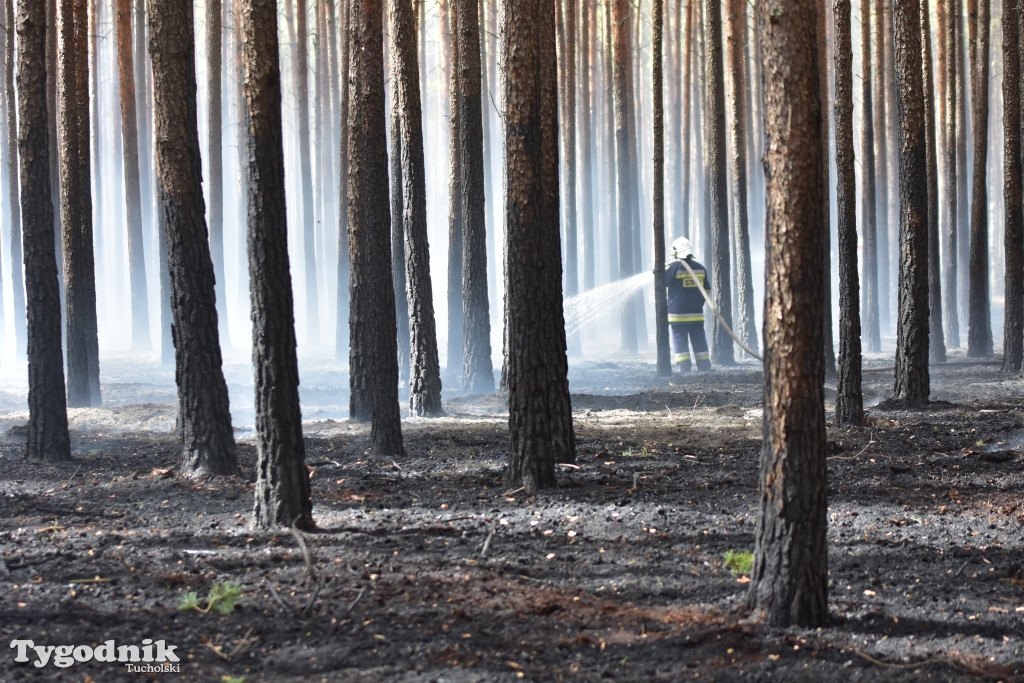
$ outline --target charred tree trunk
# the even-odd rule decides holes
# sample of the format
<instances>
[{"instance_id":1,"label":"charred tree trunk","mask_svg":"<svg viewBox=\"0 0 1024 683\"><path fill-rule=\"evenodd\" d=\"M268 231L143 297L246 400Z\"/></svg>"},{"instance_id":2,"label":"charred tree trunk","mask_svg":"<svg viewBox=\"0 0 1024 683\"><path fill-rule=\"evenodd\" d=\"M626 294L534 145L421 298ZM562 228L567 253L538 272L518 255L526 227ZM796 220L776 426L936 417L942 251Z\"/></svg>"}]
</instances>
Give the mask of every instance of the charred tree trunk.
<instances>
[{"instance_id":1,"label":"charred tree trunk","mask_svg":"<svg viewBox=\"0 0 1024 683\"><path fill-rule=\"evenodd\" d=\"M21 202L24 211L23 228L24 263L27 295L28 406L29 414L25 457L54 461L71 460L66 407L60 322L61 318L52 204L47 103L46 28L47 24L46 5L36 0L21 0L18 5L16 31L19 46L17 72L18 153L20 172Z\"/></svg>"},{"instance_id":2,"label":"charred tree trunk","mask_svg":"<svg viewBox=\"0 0 1024 683\"><path fill-rule=\"evenodd\" d=\"M94 406L101 404L99 373L92 204L90 170L89 19L87 2L83 0L61 0L58 30L58 102L60 141L62 243L64 252L65 318L68 405L73 407Z\"/></svg>"},{"instance_id":3,"label":"charred tree trunk","mask_svg":"<svg viewBox=\"0 0 1024 683\"><path fill-rule=\"evenodd\" d=\"M10 258L14 328L16 345L15 352L18 358L24 358L27 341L25 283L23 269L22 236L22 216L19 183L17 133L17 102L15 94L15 81L14 0L6 0L4 10L5 43L4 58L4 97L6 134L4 141L7 151L5 172L7 179L3 189L8 203Z\"/></svg>"},{"instance_id":4,"label":"charred tree trunk","mask_svg":"<svg viewBox=\"0 0 1024 683\"><path fill-rule=\"evenodd\" d=\"M1002 77L1004 154L1004 175L1003 179L1004 197L1005 300L1003 373L1013 375L1021 373L1024 356L1024 200L1022 196L1021 119L1020 10L1017 0L1003 0L1002 31L1003 68Z\"/></svg>"},{"instance_id":5,"label":"charred tree trunk","mask_svg":"<svg viewBox=\"0 0 1024 683\"><path fill-rule=\"evenodd\" d=\"M564 169L564 198L566 225L564 226L566 259L565 266L565 296L575 296L579 291L577 202L576 127L576 15L575 0L564 0L564 37L561 44L560 60L564 66L563 91L559 98L562 114L559 121L562 137L562 147L561 162ZM556 5L561 8L563 0L556 0Z\"/></svg>"},{"instance_id":6,"label":"charred tree trunk","mask_svg":"<svg viewBox=\"0 0 1024 683\"><path fill-rule=\"evenodd\" d=\"M510 449L505 481L512 488L522 487L529 491L556 486L555 463L575 460L575 446L567 374L561 288L561 255L559 231L557 99L554 6L542 0L502 0L501 56L504 67L502 99L505 116L505 232L511 248L506 251L506 283L509 333L508 370Z\"/></svg>"},{"instance_id":7,"label":"charred tree trunk","mask_svg":"<svg viewBox=\"0 0 1024 683\"><path fill-rule=\"evenodd\" d=\"M175 374L178 391L178 419L183 448L181 473L195 478L237 474L238 468L226 383L223 376L214 293L214 277L206 225L201 179L201 161L197 123L193 4L190 0L154 0L150 7L149 28L154 90L154 111L159 210L166 241L175 352Z\"/></svg>"},{"instance_id":8,"label":"charred tree trunk","mask_svg":"<svg viewBox=\"0 0 1024 683\"><path fill-rule=\"evenodd\" d=\"M459 158L459 173L458 180L463 232L462 277L463 347L462 389L465 394L489 394L495 391L491 356L487 269L485 191L483 157L482 103L478 0L452 0L453 4L452 20L456 95L452 107L457 110L458 134L455 141Z\"/></svg>"},{"instance_id":9,"label":"charred tree trunk","mask_svg":"<svg viewBox=\"0 0 1024 683\"><path fill-rule=\"evenodd\" d=\"M339 0L339 72L343 75L339 94L339 118L342 128L339 137L338 175L339 181L339 196L343 202L347 202L349 178L349 147L347 127L349 122L351 80L349 67L351 63L349 32L349 0ZM350 353L350 284L351 274L348 235L349 229L348 214L347 209L339 211L337 303L335 350L335 356L338 361L348 358Z\"/></svg>"},{"instance_id":10,"label":"charred tree trunk","mask_svg":"<svg viewBox=\"0 0 1024 683\"><path fill-rule=\"evenodd\" d=\"M132 316L132 348L137 351L148 351L151 347L149 324L148 291L143 244L141 181L139 162L139 145L135 90L135 74L132 37L132 27L131 0L117 0L116 30L120 95L122 142L127 224L127 235Z\"/></svg>"},{"instance_id":11,"label":"charred tree trunk","mask_svg":"<svg viewBox=\"0 0 1024 683\"><path fill-rule=\"evenodd\" d=\"M656 357L658 375L665 377L672 375L667 318L667 296L664 284L665 256L665 204L664 179L665 175L664 132L663 57L663 0L654 0L652 4L652 17L653 35L652 46L653 136L654 140L653 155L654 176L653 181L653 245L654 261L653 272L655 300Z\"/></svg>"},{"instance_id":12,"label":"charred tree trunk","mask_svg":"<svg viewBox=\"0 0 1024 683\"><path fill-rule=\"evenodd\" d=\"M726 164L725 107L720 0L704 0L704 40L705 66L704 155L708 174L707 185L709 196L711 271L712 277L711 290L715 305L727 325L732 326L731 299L728 201ZM717 365L734 365L733 342L723 326L716 320L712 323L711 346L712 362Z\"/></svg>"},{"instance_id":13,"label":"charred tree trunk","mask_svg":"<svg viewBox=\"0 0 1024 683\"><path fill-rule=\"evenodd\" d=\"M388 167L385 130L382 13L381 0L353 0L349 6L350 76L350 108L358 114L347 119L349 155L348 208L351 310L350 315L350 418L359 421L371 420L372 449L377 455L397 456L404 455L397 390L398 378L394 291L390 275L390 241L391 227L388 197Z\"/></svg>"},{"instance_id":14,"label":"charred tree trunk","mask_svg":"<svg viewBox=\"0 0 1024 683\"><path fill-rule=\"evenodd\" d=\"M929 394L929 247L929 213L926 116L922 105L923 95L921 7L918 3L898 2L893 4L893 20L899 120L898 138L900 227L899 238L899 291L897 337L895 365L894 399L912 407L927 403Z\"/></svg>"},{"instance_id":15,"label":"charred tree trunk","mask_svg":"<svg viewBox=\"0 0 1024 683\"><path fill-rule=\"evenodd\" d=\"M754 320L754 299L750 247L747 187L748 183L747 168L745 92L744 48L746 0L728 0L726 35L726 67L730 74L728 135L730 154L730 169L733 181L732 205L734 250L736 258L735 270L737 293L736 334L752 349L756 351L758 347L756 326Z\"/></svg>"},{"instance_id":16,"label":"charred tree trunk","mask_svg":"<svg viewBox=\"0 0 1024 683\"><path fill-rule=\"evenodd\" d=\"M768 624L818 626L828 621L827 499L825 449L823 334L821 289L823 285L821 206L821 147L822 108L818 98L819 63L815 41L816 5L812 0L773 0L759 4L759 24L764 54L765 114L767 138L765 164L767 206L765 332L765 424L760 473L761 489L753 571L747 600L750 607L765 611Z\"/></svg>"},{"instance_id":17,"label":"charred tree trunk","mask_svg":"<svg viewBox=\"0 0 1024 683\"><path fill-rule=\"evenodd\" d=\"M987 165L989 48L989 0L967 0L970 51L972 102L972 117L971 122L973 153L973 162L970 227L969 311L968 358L986 357L992 354L992 341L989 288Z\"/></svg>"},{"instance_id":18,"label":"charred tree trunk","mask_svg":"<svg viewBox=\"0 0 1024 683\"><path fill-rule=\"evenodd\" d=\"M922 77L925 126L927 187L928 289L929 311L929 357L931 362L946 362L946 349L943 331L941 281L938 182L935 113L936 90L931 57L931 37L928 1L920 0L920 13Z\"/></svg>"},{"instance_id":19,"label":"charred tree trunk","mask_svg":"<svg viewBox=\"0 0 1024 683\"><path fill-rule=\"evenodd\" d=\"M257 527L293 526L305 530L314 529L308 472L304 462L304 447L298 389L299 382L287 237L276 4L275 0L243 0L240 21L243 49L243 89L247 105L247 159L248 251L253 347L258 462L254 514Z\"/></svg>"},{"instance_id":20,"label":"charred tree trunk","mask_svg":"<svg viewBox=\"0 0 1024 683\"><path fill-rule=\"evenodd\" d=\"M840 299L839 326L840 331L836 404L836 423L858 426L863 422L862 363L859 284L857 249L855 158L853 134L853 82L851 32L851 0L835 0L833 7L835 28L835 92L834 107L836 126L837 212L838 222L839 289Z\"/></svg>"},{"instance_id":21,"label":"charred tree trunk","mask_svg":"<svg viewBox=\"0 0 1024 683\"><path fill-rule=\"evenodd\" d=\"M397 92L397 80L399 72L393 50L394 37L389 30L391 105L389 125L390 149L389 161L390 167L391 233L392 280L395 298L397 358L400 384L408 384L410 377L410 310L407 294L404 213L404 190L402 180L402 166L404 162L400 104ZM388 0L389 13L391 7L401 0Z\"/></svg>"},{"instance_id":22,"label":"charred tree trunk","mask_svg":"<svg viewBox=\"0 0 1024 683\"><path fill-rule=\"evenodd\" d=\"M878 176L878 167L875 157L875 137L874 126L878 107L873 98L878 88L876 83L871 77L872 70L871 47L871 0L861 0L862 85L863 116L862 137L862 230L864 269L862 312L864 342L868 352L881 352L879 304L878 240L876 183Z\"/></svg>"},{"instance_id":23,"label":"charred tree trunk","mask_svg":"<svg viewBox=\"0 0 1024 683\"><path fill-rule=\"evenodd\" d=\"M62 227L60 213L60 167L57 101L58 65L57 32L57 9L56 0L47 0L46 56L47 110L49 132L48 136L52 209L55 250L58 282L60 293L62 312L64 308L64 286L62 236ZM63 326L61 332L63 338L64 331Z\"/></svg>"},{"instance_id":24,"label":"charred tree trunk","mask_svg":"<svg viewBox=\"0 0 1024 683\"><path fill-rule=\"evenodd\" d=\"M425 169L421 114L421 99L417 59L416 24L411 0L394 0L388 5L392 68L391 78L394 88L394 102L399 114L402 156L401 177L405 263L411 336L410 411L413 416L434 417L442 415L441 384L432 293L427 232Z\"/></svg>"}]
</instances>

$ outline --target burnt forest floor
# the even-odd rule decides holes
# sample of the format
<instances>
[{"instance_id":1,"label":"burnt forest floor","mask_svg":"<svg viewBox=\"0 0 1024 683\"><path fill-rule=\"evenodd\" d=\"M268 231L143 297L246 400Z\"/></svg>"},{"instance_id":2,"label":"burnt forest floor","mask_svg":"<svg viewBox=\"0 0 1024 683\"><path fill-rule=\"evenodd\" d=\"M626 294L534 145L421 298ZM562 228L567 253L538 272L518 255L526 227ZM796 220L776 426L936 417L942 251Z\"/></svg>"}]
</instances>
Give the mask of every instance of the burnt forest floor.
<instances>
[{"instance_id":1,"label":"burnt forest floor","mask_svg":"<svg viewBox=\"0 0 1024 683\"><path fill-rule=\"evenodd\" d=\"M914 411L871 408L862 428L828 426L830 625L816 630L769 628L743 609L748 580L723 566L727 551L753 551L761 429L762 377L755 364L659 380L649 362L590 363L586 379L572 382L578 463L559 470L560 488L531 497L502 483L508 420L498 396L446 401L446 418L403 420L407 457L386 460L368 455L368 426L325 418L330 409L303 409L318 533L264 532L251 529L255 451L251 431L238 431L243 477L197 482L177 477L172 386L150 388L131 370L105 388L106 408L71 411L74 461L57 465L23 460L25 409L0 411L0 680L378 681L649 680L1024 680L1024 381L1000 376L998 363L959 363L932 367L932 406ZM139 644L144 637L174 645L181 660L179 673L128 673L123 664L92 661L63 668L17 663L10 641L28 638L38 645ZM229 615L178 610L187 590L202 598L226 581L240 584L241 600ZM864 395L874 404L892 392L891 357L867 363ZM338 378L304 375L304 400Z\"/></svg>"}]
</instances>

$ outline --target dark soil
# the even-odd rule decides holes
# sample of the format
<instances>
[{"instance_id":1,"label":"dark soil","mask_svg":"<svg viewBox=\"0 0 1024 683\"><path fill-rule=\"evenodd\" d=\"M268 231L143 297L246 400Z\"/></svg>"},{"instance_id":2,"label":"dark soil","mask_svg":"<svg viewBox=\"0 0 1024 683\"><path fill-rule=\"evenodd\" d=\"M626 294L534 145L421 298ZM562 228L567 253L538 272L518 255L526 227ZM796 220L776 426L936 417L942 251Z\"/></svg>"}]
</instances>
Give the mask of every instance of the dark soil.
<instances>
[{"instance_id":1,"label":"dark soil","mask_svg":"<svg viewBox=\"0 0 1024 683\"><path fill-rule=\"evenodd\" d=\"M648 363L590 365L588 378L573 380L578 466L561 468L559 488L534 497L505 488L502 469L508 434L501 401L494 397L449 401L447 418L403 422L408 458L383 460L367 454L368 427L323 419L305 424L318 534L263 533L250 528L255 455L251 437L239 434L243 477L197 482L180 478L167 389L153 404L118 399L117 387L105 390L110 408L72 412L75 461L60 466L23 460L24 412L0 413L0 501L1 680L137 681L146 679L307 681L652 680L1024 680L1024 383L998 375L998 365L958 363L932 368L934 404L921 411L870 409L863 428L828 426L830 626L814 630L768 628L742 608L748 579L735 576L722 563L725 552L753 550L761 427L761 375L753 366L661 381ZM129 674L121 664L92 661L63 668L15 663L10 641L29 638L39 645L139 644L143 638L164 639L181 656L180 673ZM242 585L241 601L228 616L178 610L181 596L230 581ZM877 401L891 392L891 373L878 358L866 372L866 395Z\"/></svg>"}]
</instances>

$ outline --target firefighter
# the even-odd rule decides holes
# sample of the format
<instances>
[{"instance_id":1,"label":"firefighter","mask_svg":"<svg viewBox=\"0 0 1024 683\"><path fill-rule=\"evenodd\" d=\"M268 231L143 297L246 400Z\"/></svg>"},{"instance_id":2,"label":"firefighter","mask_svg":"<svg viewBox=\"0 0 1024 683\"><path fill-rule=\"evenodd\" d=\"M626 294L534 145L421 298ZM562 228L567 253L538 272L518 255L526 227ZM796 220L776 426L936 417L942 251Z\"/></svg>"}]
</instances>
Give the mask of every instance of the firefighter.
<instances>
[{"instance_id":1,"label":"firefighter","mask_svg":"<svg viewBox=\"0 0 1024 683\"><path fill-rule=\"evenodd\" d=\"M665 269L665 284L667 291L668 321L671 329L675 361L683 372L691 370L689 346L693 346L693 357L698 371L708 371L711 367L709 349L705 333L703 308L705 303L700 287L709 292L710 279L707 269L693 258L691 244L687 238L681 236L671 244L671 260ZM696 276L696 281L682 264L684 260Z\"/></svg>"}]
</instances>

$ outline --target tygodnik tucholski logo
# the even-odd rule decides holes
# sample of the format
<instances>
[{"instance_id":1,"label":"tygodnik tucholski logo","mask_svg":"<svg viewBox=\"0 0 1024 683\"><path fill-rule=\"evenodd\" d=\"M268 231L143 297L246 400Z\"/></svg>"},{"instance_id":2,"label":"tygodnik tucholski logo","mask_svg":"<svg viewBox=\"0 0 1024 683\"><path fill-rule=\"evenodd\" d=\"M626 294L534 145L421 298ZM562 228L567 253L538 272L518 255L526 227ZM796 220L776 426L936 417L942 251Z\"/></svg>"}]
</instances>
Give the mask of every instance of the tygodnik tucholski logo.
<instances>
[{"instance_id":1,"label":"tygodnik tucholski logo","mask_svg":"<svg viewBox=\"0 0 1024 683\"><path fill-rule=\"evenodd\" d=\"M15 662L26 663L33 661L35 667L42 668L50 664L63 669L77 663L93 662L114 662L124 664L129 672L160 673L180 673L179 657L174 652L177 646L169 645L163 640L143 639L140 645L117 645L114 640L107 640L102 644L94 648L87 645L36 645L32 640L18 639L11 641L10 647L16 649Z\"/></svg>"}]
</instances>

